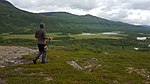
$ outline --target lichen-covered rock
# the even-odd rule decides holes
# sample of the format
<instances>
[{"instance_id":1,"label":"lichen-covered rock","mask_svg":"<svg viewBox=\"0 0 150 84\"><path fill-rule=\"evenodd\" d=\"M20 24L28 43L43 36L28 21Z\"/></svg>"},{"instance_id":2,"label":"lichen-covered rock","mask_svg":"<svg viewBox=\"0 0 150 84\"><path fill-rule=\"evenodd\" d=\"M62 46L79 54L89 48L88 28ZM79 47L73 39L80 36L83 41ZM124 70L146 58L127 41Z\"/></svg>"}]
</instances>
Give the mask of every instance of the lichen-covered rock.
<instances>
[{"instance_id":1,"label":"lichen-covered rock","mask_svg":"<svg viewBox=\"0 0 150 84\"><path fill-rule=\"evenodd\" d=\"M67 63L75 68L83 70L81 69L83 68L74 61L67 61Z\"/></svg>"},{"instance_id":2,"label":"lichen-covered rock","mask_svg":"<svg viewBox=\"0 0 150 84\"><path fill-rule=\"evenodd\" d=\"M24 55L27 55L36 53L38 51L36 50L25 47L15 46L0 46L0 68L7 67L5 66L9 65L22 64L20 63L25 62L25 59L23 62L20 58Z\"/></svg>"}]
</instances>

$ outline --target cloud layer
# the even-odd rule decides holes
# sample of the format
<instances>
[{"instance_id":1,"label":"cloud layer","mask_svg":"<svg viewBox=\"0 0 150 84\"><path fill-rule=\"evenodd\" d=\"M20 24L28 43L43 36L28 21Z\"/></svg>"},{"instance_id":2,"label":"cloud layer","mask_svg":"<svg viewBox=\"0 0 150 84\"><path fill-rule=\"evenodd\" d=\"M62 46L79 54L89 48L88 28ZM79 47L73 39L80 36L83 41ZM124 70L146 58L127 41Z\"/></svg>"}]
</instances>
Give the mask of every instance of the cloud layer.
<instances>
[{"instance_id":1,"label":"cloud layer","mask_svg":"<svg viewBox=\"0 0 150 84\"><path fill-rule=\"evenodd\" d=\"M132 24L139 24L146 25L150 25L150 0L7 0L9 1L15 5L15 6L24 10L26 10L32 12L51 12L62 11L69 12L71 13L80 15L89 14L104 18L116 21L120 21Z\"/></svg>"}]
</instances>

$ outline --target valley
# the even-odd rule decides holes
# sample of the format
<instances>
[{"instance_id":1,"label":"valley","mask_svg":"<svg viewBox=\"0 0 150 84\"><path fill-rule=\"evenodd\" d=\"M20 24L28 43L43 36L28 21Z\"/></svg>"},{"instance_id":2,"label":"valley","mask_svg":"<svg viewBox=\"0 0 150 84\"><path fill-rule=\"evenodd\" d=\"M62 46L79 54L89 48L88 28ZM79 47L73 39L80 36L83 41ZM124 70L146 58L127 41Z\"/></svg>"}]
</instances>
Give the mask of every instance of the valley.
<instances>
[{"instance_id":1,"label":"valley","mask_svg":"<svg viewBox=\"0 0 150 84\"><path fill-rule=\"evenodd\" d=\"M150 29L142 26L133 25L125 23L112 21L102 18L90 15L75 15L70 13L64 12L56 12L36 13L32 13L25 11L19 9L15 7L10 3L4 0L0 0L0 50L1 48L0 57L0 84L149 84L150 82L150 33ZM44 22L46 25L47 36L53 37L51 41L47 41L47 53L48 63L42 64L41 62L41 58L37 61L37 65L32 63L33 58L37 55L37 42L34 35L35 31L38 29L41 22Z\"/></svg>"}]
</instances>

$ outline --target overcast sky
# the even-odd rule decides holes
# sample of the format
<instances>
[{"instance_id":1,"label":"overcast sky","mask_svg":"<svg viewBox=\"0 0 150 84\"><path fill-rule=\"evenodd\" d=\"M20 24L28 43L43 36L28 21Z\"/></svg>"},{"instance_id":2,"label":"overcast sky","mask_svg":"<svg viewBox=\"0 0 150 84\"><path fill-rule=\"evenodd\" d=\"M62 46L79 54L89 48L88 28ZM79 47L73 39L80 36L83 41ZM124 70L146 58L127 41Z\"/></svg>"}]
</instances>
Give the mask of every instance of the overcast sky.
<instances>
[{"instance_id":1,"label":"overcast sky","mask_svg":"<svg viewBox=\"0 0 150 84\"><path fill-rule=\"evenodd\" d=\"M59 12L57 11L68 12L73 14L82 15L89 14L103 18L105 18L111 20L124 22L132 24L149 25L150 25L150 0L7 0L9 1L14 5L19 8L24 10L36 13L43 12Z\"/></svg>"}]
</instances>

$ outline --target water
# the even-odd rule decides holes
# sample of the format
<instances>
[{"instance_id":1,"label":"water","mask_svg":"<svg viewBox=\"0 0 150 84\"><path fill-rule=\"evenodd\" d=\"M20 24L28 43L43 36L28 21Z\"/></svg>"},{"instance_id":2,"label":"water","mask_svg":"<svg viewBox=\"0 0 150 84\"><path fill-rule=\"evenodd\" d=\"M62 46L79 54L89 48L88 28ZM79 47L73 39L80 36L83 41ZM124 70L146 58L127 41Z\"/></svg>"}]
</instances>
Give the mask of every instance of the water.
<instances>
[{"instance_id":1,"label":"water","mask_svg":"<svg viewBox=\"0 0 150 84\"><path fill-rule=\"evenodd\" d=\"M112 35L118 35L122 32L118 31L114 31L116 32L106 32L94 34L92 33L83 33L80 35L95 35L99 34Z\"/></svg>"},{"instance_id":2,"label":"water","mask_svg":"<svg viewBox=\"0 0 150 84\"><path fill-rule=\"evenodd\" d=\"M137 37L137 40L146 40L148 38L146 37Z\"/></svg>"},{"instance_id":3,"label":"water","mask_svg":"<svg viewBox=\"0 0 150 84\"><path fill-rule=\"evenodd\" d=\"M83 33L80 35L95 35L97 34L87 33Z\"/></svg>"},{"instance_id":4,"label":"water","mask_svg":"<svg viewBox=\"0 0 150 84\"><path fill-rule=\"evenodd\" d=\"M123 32L118 31L115 31L113 32L104 32L101 34L110 35L118 35Z\"/></svg>"},{"instance_id":5,"label":"water","mask_svg":"<svg viewBox=\"0 0 150 84\"><path fill-rule=\"evenodd\" d=\"M150 44L147 46L150 47Z\"/></svg>"}]
</instances>

